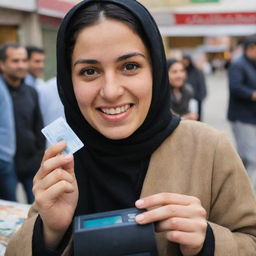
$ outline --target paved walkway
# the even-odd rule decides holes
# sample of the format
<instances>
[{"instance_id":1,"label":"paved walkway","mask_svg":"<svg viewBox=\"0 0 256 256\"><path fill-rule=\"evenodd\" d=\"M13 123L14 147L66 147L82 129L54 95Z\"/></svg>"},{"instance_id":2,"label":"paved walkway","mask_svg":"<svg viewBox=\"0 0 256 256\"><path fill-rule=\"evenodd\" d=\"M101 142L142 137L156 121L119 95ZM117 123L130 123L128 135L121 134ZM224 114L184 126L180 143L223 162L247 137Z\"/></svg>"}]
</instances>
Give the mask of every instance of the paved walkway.
<instances>
[{"instance_id":1,"label":"paved walkway","mask_svg":"<svg viewBox=\"0 0 256 256\"><path fill-rule=\"evenodd\" d=\"M234 141L230 126L227 120L227 112L229 92L228 91L228 82L226 73L222 72L224 73L220 73L212 75L208 75L206 78L208 93L207 99L205 100L204 107L203 121L209 124L218 129L226 132L230 138L231 141L234 145Z\"/></svg>"}]
</instances>

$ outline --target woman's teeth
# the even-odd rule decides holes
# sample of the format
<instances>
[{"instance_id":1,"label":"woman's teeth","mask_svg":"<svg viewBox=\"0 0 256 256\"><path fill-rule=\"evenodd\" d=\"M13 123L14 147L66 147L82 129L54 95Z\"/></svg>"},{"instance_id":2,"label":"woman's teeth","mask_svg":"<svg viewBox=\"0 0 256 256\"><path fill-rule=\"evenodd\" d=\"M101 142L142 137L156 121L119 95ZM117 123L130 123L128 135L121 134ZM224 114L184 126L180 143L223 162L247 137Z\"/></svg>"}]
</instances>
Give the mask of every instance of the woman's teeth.
<instances>
[{"instance_id":1,"label":"woman's teeth","mask_svg":"<svg viewBox=\"0 0 256 256\"><path fill-rule=\"evenodd\" d=\"M122 113L126 111L130 108L130 105L128 104L126 105L121 107L113 108L101 108L101 111L106 114L113 115Z\"/></svg>"}]
</instances>

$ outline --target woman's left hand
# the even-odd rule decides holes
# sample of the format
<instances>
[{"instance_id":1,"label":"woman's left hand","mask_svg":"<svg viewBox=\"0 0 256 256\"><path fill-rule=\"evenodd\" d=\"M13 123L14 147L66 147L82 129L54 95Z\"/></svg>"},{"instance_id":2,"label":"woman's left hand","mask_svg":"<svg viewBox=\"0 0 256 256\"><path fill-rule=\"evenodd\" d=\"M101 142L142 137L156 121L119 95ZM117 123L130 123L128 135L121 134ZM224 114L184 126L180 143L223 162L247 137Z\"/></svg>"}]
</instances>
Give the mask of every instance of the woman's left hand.
<instances>
[{"instance_id":1,"label":"woman's left hand","mask_svg":"<svg viewBox=\"0 0 256 256\"><path fill-rule=\"evenodd\" d=\"M206 216L206 211L202 206L200 200L196 197L172 193L161 193L146 197L136 201L136 207L142 209L149 209L149 210L136 216L136 222L139 224L145 224L153 222L156 222L156 232L163 232L167 240L180 244L181 253L185 256L197 255L199 253L203 246L206 234L207 225Z\"/></svg>"}]
</instances>

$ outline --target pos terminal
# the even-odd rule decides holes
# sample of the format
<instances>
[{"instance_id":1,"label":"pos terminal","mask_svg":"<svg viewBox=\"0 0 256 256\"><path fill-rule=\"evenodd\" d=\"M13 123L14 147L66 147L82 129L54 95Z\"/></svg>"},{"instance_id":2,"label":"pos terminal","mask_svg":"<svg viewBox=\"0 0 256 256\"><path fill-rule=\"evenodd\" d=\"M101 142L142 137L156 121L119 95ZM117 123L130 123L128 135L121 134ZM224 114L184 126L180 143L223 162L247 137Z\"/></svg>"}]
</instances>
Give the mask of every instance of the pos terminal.
<instances>
[{"instance_id":1,"label":"pos terminal","mask_svg":"<svg viewBox=\"0 0 256 256\"><path fill-rule=\"evenodd\" d=\"M157 256L157 250L154 231L154 224L152 223L144 225L140 225L136 223L135 218L136 215L142 212L142 211L135 208L128 208L130 209L125 209L99 213L79 216L75 217L74 226L74 255L77 256Z\"/></svg>"}]
</instances>

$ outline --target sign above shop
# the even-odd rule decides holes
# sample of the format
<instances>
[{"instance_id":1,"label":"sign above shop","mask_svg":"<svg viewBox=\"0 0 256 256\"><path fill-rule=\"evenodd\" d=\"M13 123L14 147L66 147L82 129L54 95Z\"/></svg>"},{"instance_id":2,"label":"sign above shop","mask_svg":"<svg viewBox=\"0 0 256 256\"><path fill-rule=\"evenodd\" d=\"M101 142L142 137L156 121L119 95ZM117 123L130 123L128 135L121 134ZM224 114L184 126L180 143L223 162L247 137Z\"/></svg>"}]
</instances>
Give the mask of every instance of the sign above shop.
<instances>
[{"instance_id":1,"label":"sign above shop","mask_svg":"<svg viewBox=\"0 0 256 256\"><path fill-rule=\"evenodd\" d=\"M256 12L233 12L231 13L175 13L174 16L175 24L178 25L231 25L239 24L242 25L251 25L256 24Z\"/></svg>"},{"instance_id":2,"label":"sign above shop","mask_svg":"<svg viewBox=\"0 0 256 256\"><path fill-rule=\"evenodd\" d=\"M61 18L78 2L80 1L76 0L38 0L38 10L39 14L48 16Z\"/></svg>"}]
</instances>

